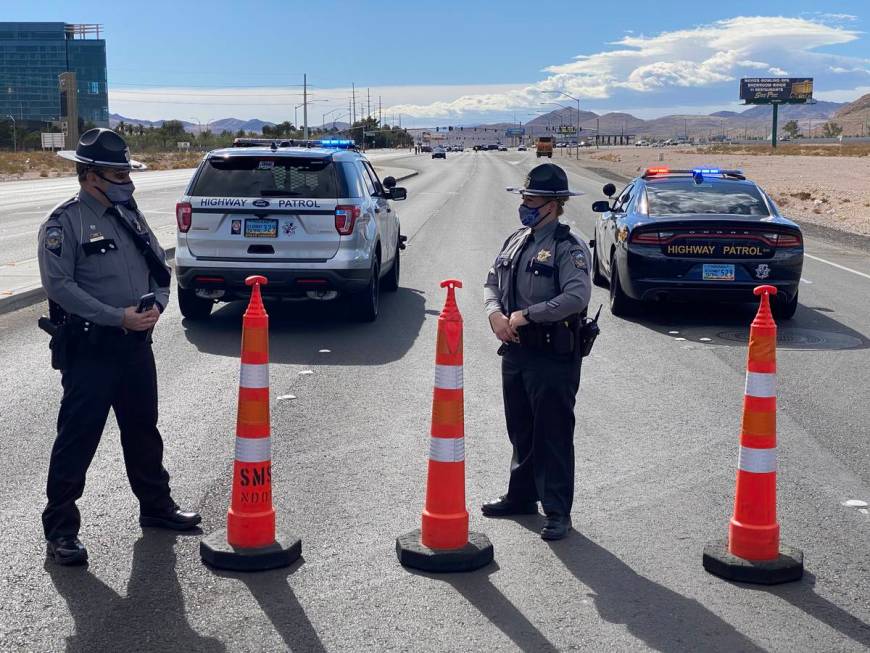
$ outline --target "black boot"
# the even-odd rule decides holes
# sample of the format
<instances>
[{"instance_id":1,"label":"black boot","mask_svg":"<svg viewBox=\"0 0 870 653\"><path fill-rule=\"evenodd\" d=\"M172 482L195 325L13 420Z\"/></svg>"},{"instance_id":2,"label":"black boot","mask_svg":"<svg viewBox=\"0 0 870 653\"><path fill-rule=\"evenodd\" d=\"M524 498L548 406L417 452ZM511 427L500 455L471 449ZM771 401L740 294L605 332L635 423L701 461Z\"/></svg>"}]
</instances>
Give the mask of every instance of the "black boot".
<instances>
[{"instance_id":1,"label":"black boot","mask_svg":"<svg viewBox=\"0 0 870 653\"><path fill-rule=\"evenodd\" d=\"M559 540L565 537L571 529L572 525L570 516L562 515L548 515L544 526L541 531L541 538L545 540Z\"/></svg>"},{"instance_id":2,"label":"black boot","mask_svg":"<svg viewBox=\"0 0 870 653\"><path fill-rule=\"evenodd\" d=\"M201 521L201 517L198 513L190 511L182 511L179 507L175 506L162 512L156 513L141 513L139 519L140 525L144 527L153 527L181 531L190 530L196 527Z\"/></svg>"},{"instance_id":3,"label":"black boot","mask_svg":"<svg viewBox=\"0 0 870 653\"><path fill-rule=\"evenodd\" d=\"M486 503L482 505L482 512L484 516L491 517L500 517L518 515L526 515L537 514L537 502L533 501L529 502L519 502L509 498L508 495L504 495L497 499Z\"/></svg>"},{"instance_id":4,"label":"black boot","mask_svg":"<svg viewBox=\"0 0 870 653\"><path fill-rule=\"evenodd\" d=\"M86 548L76 536L63 536L47 541L47 555L57 564L66 566L71 565L81 565L86 563L88 559L88 554Z\"/></svg>"}]
</instances>

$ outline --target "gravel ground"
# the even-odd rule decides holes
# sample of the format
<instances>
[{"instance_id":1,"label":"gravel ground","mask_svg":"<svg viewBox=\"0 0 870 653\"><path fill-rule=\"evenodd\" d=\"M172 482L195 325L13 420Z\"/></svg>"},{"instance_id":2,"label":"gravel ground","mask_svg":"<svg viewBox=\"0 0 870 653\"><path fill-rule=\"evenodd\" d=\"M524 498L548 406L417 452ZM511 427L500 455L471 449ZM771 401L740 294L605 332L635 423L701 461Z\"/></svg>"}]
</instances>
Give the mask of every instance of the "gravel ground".
<instances>
[{"instance_id":1,"label":"gravel ground","mask_svg":"<svg viewBox=\"0 0 870 653\"><path fill-rule=\"evenodd\" d=\"M667 165L674 168L685 168L702 164L741 169L771 195L785 214L800 223L809 223L849 233L870 236L870 157L754 155L699 154L694 149L613 148L581 151L581 164L614 172L629 178L635 176L648 165ZM557 155L553 162L558 162L561 157Z\"/></svg>"}]
</instances>

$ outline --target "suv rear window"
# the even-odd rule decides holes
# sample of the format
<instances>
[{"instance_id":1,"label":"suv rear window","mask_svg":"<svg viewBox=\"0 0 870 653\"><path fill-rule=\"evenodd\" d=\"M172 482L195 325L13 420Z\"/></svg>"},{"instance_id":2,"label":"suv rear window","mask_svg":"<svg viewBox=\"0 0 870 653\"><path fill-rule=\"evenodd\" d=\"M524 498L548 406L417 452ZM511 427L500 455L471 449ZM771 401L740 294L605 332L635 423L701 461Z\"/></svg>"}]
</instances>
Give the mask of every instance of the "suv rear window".
<instances>
[{"instance_id":1,"label":"suv rear window","mask_svg":"<svg viewBox=\"0 0 870 653\"><path fill-rule=\"evenodd\" d=\"M647 183L646 187L649 215L716 214L725 214L763 216L769 215L768 209L757 188L752 184L724 181L711 181L696 185L692 179Z\"/></svg>"},{"instance_id":2,"label":"suv rear window","mask_svg":"<svg viewBox=\"0 0 870 653\"><path fill-rule=\"evenodd\" d=\"M349 197L343 171L328 158L232 156L228 158L214 158L204 162L190 195L204 197L295 197L335 199Z\"/></svg>"}]
</instances>

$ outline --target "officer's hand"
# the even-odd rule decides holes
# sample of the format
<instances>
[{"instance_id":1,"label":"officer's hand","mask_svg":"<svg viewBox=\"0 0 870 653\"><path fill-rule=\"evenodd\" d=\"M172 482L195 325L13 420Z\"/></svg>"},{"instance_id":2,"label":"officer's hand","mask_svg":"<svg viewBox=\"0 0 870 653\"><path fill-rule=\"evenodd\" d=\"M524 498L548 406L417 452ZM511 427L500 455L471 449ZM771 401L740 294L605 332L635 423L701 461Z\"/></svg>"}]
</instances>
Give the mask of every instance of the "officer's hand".
<instances>
[{"instance_id":1,"label":"officer's hand","mask_svg":"<svg viewBox=\"0 0 870 653\"><path fill-rule=\"evenodd\" d=\"M514 331L520 327L529 324L529 320L524 316L523 317L522 311L514 311L511 315L509 320L510 326Z\"/></svg>"},{"instance_id":2,"label":"officer's hand","mask_svg":"<svg viewBox=\"0 0 870 653\"><path fill-rule=\"evenodd\" d=\"M494 312L489 317L490 324L493 331L497 338L503 342L518 342L519 338L514 328L511 327L509 319L500 312Z\"/></svg>"},{"instance_id":3,"label":"officer's hand","mask_svg":"<svg viewBox=\"0 0 870 653\"><path fill-rule=\"evenodd\" d=\"M124 309L124 313L122 327L131 331L145 331L151 328L155 325L160 314L158 309L154 308L148 311L141 313L136 313L136 306L131 306Z\"/></svg>"}]
</instances>

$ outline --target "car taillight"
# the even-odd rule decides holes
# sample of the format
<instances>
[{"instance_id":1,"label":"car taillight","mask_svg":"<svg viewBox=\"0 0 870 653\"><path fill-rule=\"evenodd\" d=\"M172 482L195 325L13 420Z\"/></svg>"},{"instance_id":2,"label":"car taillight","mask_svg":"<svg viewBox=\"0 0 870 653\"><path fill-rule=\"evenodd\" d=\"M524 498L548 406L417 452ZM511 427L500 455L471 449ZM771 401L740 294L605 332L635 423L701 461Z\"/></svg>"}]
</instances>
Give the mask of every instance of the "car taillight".
<instances>
[{"instance_id":1,"label":"car taillight","mask_svg":"<svg viewBox=\"0 0 870 653\"><path fill-rule=\"evenodd\" d=\"M776 242L777 248L783 248L800 247L802 243L801 235L780 233L777 238Z\"/></svg>"},{"instance_id":2,"label":"car taillight","mask_svg":"<svg viewBox=\"0 0 870 653\"><path fill-rule=\"evenodd\" d=\"M190 203L186 202L176 203L176 217L178 230L183 233L187 233L191 227L192 219L192 208Z\"/></svg>"},{"instance_id":3,"label":"car taillight","mask_svg":"<svg viewBox=\"0 0 870 653\"><path fill-rule=\"evenodd\" d=\"M636 232L632 234L630 242L634 244L645 245L657 245L662 243L662 239L658 231L649 231L645 232Z\"/></svg>"},{"instance_id":4,"label":"car taillight","mask_svg":"<svg viewBox=\"0 0 870 653\"><path fill-rule=\"evenodd\" d=\"M338 205L335 209L335 227L337 232L341 235L348 235L352 234L356 221L360 215L360 207L355 205Z\"/></svg>"}]
</instances>

